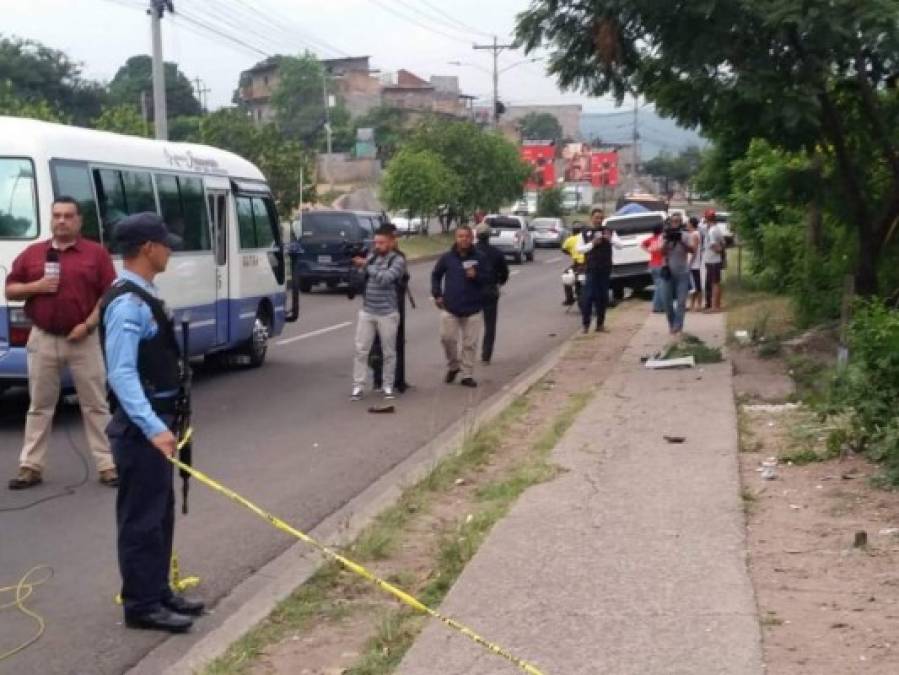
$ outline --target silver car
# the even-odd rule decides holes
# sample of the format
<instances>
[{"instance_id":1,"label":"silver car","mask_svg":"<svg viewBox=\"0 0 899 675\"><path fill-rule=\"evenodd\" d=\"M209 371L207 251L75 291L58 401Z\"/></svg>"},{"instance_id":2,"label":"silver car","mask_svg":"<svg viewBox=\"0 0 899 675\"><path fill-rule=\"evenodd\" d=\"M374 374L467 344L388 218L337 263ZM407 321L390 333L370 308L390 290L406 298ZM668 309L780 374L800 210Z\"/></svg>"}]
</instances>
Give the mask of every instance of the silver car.
<instances>
[{"instance_id":1,"label":"silver car","mask_svg":"<svg viewBox=\"0 0 899 675\"><path fill-rule=\"evenodd\" d=\"M531 220L532 233L534 240L535 246L542 247L560 247L567 234L564 222L561 218L546 217L542 217Z\"/></svg>"},{"instance_id":2,"label":"silver car","mask_svg":"<svg viewBox=\"0 0 899 675\"><path fill-rule=\"evenodd\" d=\"M490 244L498 249L507 256L512 257L516 263L520 263L524 260L533 261L534 257L535 245L531 230L525 218L521 216L511 215L493 215L486 216L485 221L491 228Z\"/></svg>"}]
</instances>

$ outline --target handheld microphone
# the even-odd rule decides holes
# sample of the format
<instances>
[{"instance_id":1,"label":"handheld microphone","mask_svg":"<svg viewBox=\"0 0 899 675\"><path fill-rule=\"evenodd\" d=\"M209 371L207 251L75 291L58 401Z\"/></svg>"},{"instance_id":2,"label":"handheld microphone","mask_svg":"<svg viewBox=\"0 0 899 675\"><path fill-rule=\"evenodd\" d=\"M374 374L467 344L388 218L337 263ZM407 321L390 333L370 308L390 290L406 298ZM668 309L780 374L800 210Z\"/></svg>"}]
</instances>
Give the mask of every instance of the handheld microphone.
<instances>
[{"instance_id":1,"label":"handheld microphone","mask_svg":"<svg viewBox=\"0 0 899 675\"><path fill-rule=\"evenodd\" d=\"M59 278L61 270L60 265L60 255L59 251L51 246L47 252L44 273L45 277Z\"/></svg>"}]
</instances>

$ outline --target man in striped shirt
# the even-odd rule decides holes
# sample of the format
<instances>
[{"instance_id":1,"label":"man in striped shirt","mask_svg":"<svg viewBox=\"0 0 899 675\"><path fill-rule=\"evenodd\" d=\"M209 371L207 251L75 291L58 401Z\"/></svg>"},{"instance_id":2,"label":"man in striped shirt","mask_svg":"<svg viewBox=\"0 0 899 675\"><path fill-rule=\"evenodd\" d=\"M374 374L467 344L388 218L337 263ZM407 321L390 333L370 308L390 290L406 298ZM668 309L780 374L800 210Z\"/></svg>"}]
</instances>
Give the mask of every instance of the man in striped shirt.
<instances>
[{"instance_id":1,"label":"man in striped shirt","mask_svg":"<svg viewBox=\"0 0 899 675\"><path fill-rule=\"evenodd\" d=\"M369 353L376 335L380 337L383 354L383 378L385 399L391 400L395 398L394 384L396 363L396 342L399 319L398 297L397 288L406 273L405 258L394 251L394 231L388 227L382 227L375 234L372 255L366 258L360 256L353 259L353 264L357 269L356 274L362 276L358 284L363 290L363 306L359 313L355 341L352 400L356 401L362 399L367 378Z\"/></svg>"}]
</instances>

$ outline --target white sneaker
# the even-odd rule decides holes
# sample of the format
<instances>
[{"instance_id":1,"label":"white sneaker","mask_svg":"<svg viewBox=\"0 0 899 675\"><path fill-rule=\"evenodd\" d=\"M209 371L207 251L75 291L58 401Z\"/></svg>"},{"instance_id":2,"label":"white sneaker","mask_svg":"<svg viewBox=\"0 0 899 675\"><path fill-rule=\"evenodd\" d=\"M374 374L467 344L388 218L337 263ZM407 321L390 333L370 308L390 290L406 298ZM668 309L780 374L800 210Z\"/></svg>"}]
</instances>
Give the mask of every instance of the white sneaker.
<instances>
[{"instance_id":1,"label":"white sneaker","mask_svg":"<svg viewBox=\"0 0 899 675\"><path fill-rule=\"evenodd\" d=\"M352 391L351 398L352 401L358 401L362 400L364 393L363 387L359 386L355 386Z\"/></svg>"},{"instance_id":2,"label":"white sneaker","mask_svg":"<svg viewBox=\"0 0 899 675\"><path fill-rule=\"evenodd\" d=\"M385 400L394 400L396 397L393 387L384 387L383 392Z\"/></svg>"}]
</instances>

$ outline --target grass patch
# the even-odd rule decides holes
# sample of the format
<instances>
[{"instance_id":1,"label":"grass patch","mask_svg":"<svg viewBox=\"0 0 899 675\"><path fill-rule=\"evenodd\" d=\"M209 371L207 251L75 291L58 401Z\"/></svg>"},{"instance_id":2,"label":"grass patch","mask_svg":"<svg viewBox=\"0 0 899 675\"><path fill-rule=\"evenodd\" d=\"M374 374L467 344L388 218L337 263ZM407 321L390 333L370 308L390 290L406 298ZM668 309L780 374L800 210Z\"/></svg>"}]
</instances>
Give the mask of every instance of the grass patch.
<instances>
[{"instance_id":1,"label":"grass patch","mask_svg":"<svg viewBox=\"0 0 899 675\"><path fill-rule=\"evenodd\" d=\"M413 260L419 258L443 253L452 246L455 236L451 233L441 233L426 235L414 235L402 237L398 240L400 249L404 252L409 260Z\"/></svg>"},{"instance_id":2,"label":"grass patch","mask_svg":"<svg viewBox=\"0 0 899 675\"><path fill-rule=\"evenodd\" d=\"M570 396L563 411L547 425L532 444L526 457L499 478L480 487L475 494L475 507L470 515L453 524L449 524L441 534L430 572L421 587L415 589L416 575L397 571L387 578L402 588L412 589L421 600L430 606L438 605L481 545L494 524L503 517L520 494L529 487L552 478L557 470L546 461L550 452L592 396L592 390ZM347 550L347 556L364 563L388 559L405 536L411 520L428 512L436 496L454 488L457 480L471 475L486 464L512 429L531 409L533 395L543 383L538 383L530 392L517 398L501 413L464 442L458 452L444 459L417 484L406 489L396 504L382 512ZM265 648L309 627L313 621L334 620L353 610L352 600L368 594L380 596L380 592L334 563L328 562L318 572L277 607L273 613L230 647L226 653L207 667L205 675L240 675L247 672ZM355 675L379 675L392 672L424 625L425 618L405 608L386 612L357 663L346 672Z\"/></svg>"},{"instance_id":3,"label":"grass patch","mask_svg":"<svg viewBox=\"0 0 899 675\"><path fill-rule=\"evenodd\" d=\"M724 285L724 295L727 307L727 328L728 340L733 340L735 331L747 331L752 342L766 347L759 353L764 356L773 356L779 352L779 342L795 333L797 329L794 308L790 298L752 288L752 284L741 284L733 281Z\"/></svg>"},{"instance_id":4,"label":"grass patch","mask_svg":"<svg viewBox=\"0 0 899 675\"><path fill-rule=\"evenodd\" d=\"M829 399L835 373L835 366L822 360L803 355L791 357L787 359L790 374L796 385L795 399L813 406L826 403Z\"/></svg>"},{"instance_id":5,"label":"grass patch","mask_svg":"<svg viewBox=\"0 0 899 675\"><path fill-rule=\"evenodd\" d=\"M810 448L802 448L781 454L778 460L800 466L818 462L825 460L825 457L814 450Z\"/></svg>"},{"instance_id":6,"label":"grass patch","mask_svg":"<svg viewBox=\"0 0 899 675\"><path fill-rule=\"evenodd\" d=\"M669 346L663 354L663 359L678 358L692 356L697 364L720 363L723 359L721 348L707 346L700 338L686 333L678 342Z\"/></svg>"},{"instance_id":7,"label":"grass patch","mask_svg":"<svg viewBox=\"0 0 899 675\"><path fill-rule=\"evenodd\" d=\"M591 390L570 396L565 408L533 443L529 457L501 479L488 483L477 490L476 497L480 507L473 513L443 533L429 580L418 593L418 598L428 606L438 606L494 526L508 511L517 499L527 488L550 479L556 475L557 469L547 462L548 455L593 395ZM385 618L376 636L371 639L358 663L346 673L354 675L386 675L396 667L424 625L423 617L404 608L393 612ZM526 411L526 402L518 401L520 415Z\"/></svg>"}]
</instances>

